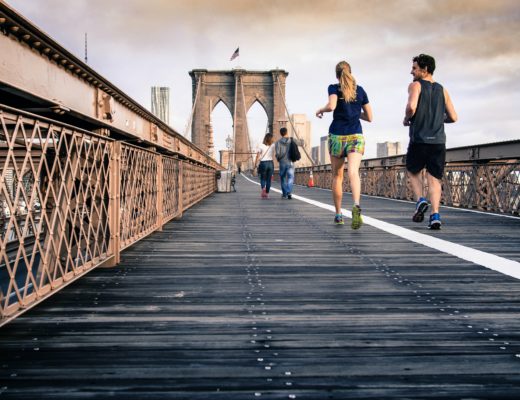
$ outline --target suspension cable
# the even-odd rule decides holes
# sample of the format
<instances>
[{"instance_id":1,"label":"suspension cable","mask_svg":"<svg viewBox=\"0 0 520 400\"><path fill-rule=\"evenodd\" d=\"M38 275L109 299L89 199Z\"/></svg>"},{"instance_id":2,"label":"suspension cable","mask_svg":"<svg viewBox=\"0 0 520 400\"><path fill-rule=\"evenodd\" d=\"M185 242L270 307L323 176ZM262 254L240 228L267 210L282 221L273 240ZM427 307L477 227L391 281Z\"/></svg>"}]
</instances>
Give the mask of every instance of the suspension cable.
<instances>
[{"instance_id":1,"label":"suspension cable","mask_svg":"<svg viewBox=\"0 0 520 400\"><path fill-rule=\"evenodd\" d=\"M201 81L202 76L199 76L199 79L197 83L197 88L195 97L194 102L192 108L190 117L186 126L185 131L183 136L186 138L191 128L194 114L196 105L197 104L198 96L200 91Z\"/></svg>"},{"instance_id":2,"label":"suspension cable","mask_svg":"<svg viewBox=\"0 0 520 400\"><path fill-rule=\"evenodd\" d=\"M289 111L287 105L285 101L285 97L282 91L281 84L279 79L277 75L276 79L280 92L280 93L288 119L295 135L297 139L301 141L305 144L305 142L301 139L300 138L294 125L292 120L291 120ZM316 164L312 158L308 153L305 147L306 146L301 146L308 159L311 162L312 166L316 166Z\"/></svg>"},{"instance_id":3,"label":"suspension cable","mask_svg":"<svg viewBox=\"0 0 520 400\"><path fill-rule=\"evenodd\" d=\"M230 163L232 171L233 169L236 161L236 157L235 153L236 149L236 136L237 114L237 92L238 90L237 79L239 79L239 75L235 75L235 88L234 103L233 124L233 147L230 159L232 162Z\"/></svg>"}]
</instances>

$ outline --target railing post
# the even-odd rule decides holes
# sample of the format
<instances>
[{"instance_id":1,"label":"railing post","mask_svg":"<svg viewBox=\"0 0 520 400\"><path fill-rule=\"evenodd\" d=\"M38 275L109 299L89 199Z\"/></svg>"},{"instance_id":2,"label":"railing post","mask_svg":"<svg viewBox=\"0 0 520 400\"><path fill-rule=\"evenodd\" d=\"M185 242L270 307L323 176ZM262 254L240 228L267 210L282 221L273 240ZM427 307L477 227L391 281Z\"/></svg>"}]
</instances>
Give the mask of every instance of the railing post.
<instances>
[{"instance_id":1,"label":"railing post","mask_svg":"<svg viewBox=\"0 0 520 400\"><path fill-rule=\"evenodd\" d=\"M163 195L164 195L163 191L164 187L163 178L163 162L162 155L158 154L157 157L157 227L156 231L161 231L164 223L163 208Z\"/></svg>"},{"instance_id":2,"label":"railing post","mask_svg":"<svg viewBox=\"0 0 520 400\"><path fill-rule=\"evenodd\" d=\"M184 184L183 173L184 169L183 166L184 162L180 159L178 159L178 177L177 181L178 189L177 191L178 195L178 203L179 213L177 217L178 219L182 218L184 208L183 201L183 182Z\"/></svg>"},{"instance_id":3,"label":"railing post","mask_svg":"<svg viewBox=\"0 0 520 400\"><path fill-rule=\"evenodd\" d=\"M121 200L120 195L121 167L121 142L114 140L110 165L110 175L109 189L110 195L109 216L110 238L110 250L113 257L103 264L103 267L115 267L120 261L120 204Z\"/></svg>"}]
</instances>

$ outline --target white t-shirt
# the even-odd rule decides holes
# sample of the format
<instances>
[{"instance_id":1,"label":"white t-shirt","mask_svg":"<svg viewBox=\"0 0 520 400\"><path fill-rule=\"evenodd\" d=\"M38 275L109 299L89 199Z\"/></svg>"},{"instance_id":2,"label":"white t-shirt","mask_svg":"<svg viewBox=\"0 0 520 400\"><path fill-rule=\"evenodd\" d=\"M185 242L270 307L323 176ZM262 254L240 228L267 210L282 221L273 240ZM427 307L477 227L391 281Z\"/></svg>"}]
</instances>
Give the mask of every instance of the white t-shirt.
<instances>
[{"instance_id":1,"label":"white t-shirt","mask_svg":"<svg viewBox=\"0 0 520 400\"><path fill-rule=\"evenodd\" d=\"M274 144L273 143L270 147L262 143L259 147L259 152L261 157L265 152L265 155L258 161L272 161L273 159Z\"/></svg>"}]
</instances>

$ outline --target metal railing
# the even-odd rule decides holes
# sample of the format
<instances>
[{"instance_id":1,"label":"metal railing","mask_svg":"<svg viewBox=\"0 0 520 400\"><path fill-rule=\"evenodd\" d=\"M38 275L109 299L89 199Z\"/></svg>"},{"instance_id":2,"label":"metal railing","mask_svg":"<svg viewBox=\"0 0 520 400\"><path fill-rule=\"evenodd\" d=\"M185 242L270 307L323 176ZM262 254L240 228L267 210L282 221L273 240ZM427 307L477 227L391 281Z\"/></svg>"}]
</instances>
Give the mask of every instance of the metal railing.
<instances>
[{"instance_id":1,"label":"metal railing","mask_svg":"<svg viewBox=\"0 0 520 400\"><path fill-rule=\"evenodd\" d=\"M1 230L0 253L0 326L97 266L113 266L119 262L121 251L156 230L173 218L182 216L182 212L216 190L215 170L214 163L207 165L141 148L68 125L0 105L0 224Z\"/></svg>"},{"instance_id":2,"label":"metal railing","mask_svg":"<svg viewBox=\"0 0 520 400\"><path fill-rule=\"evenodd\" d=\"M449 149L447 151L447 162L442 182L443 190L441 203L445 205L520 216L520 141L503 142ZM362 161L360 170L361 182L361 189L363 194L398 199L413 200L413 194L407 178L404 155ZM295 173L295 184L308 185L309 173L312 169L315 187L330 188L332 183L331 165L322 165L314 167L298 168ZM343 191L350 191L347 173L343 186ZM424 178L424 189L427 190L427 182Z\"/></svg>"}]
</instances>

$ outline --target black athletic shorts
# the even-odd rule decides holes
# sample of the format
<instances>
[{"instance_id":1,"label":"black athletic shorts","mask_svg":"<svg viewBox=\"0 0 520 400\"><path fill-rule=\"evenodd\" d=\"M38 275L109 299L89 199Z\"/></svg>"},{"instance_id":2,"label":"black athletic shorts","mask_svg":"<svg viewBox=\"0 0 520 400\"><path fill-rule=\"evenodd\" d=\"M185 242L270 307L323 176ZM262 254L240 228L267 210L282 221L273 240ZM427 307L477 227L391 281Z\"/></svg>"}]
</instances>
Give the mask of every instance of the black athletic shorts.
<instances>
[{"instance_id":1,"label":"black athletic shorts","mask_svg":"<svg viewBox=\"0 0 520 400\"><path fill-rule=\"evenodd\" d=\"M407 151L406 160L406 169L414 174L418 173L424 168L434 177L438 179L443 179L446 154L446 149L445 144L410 143Z\"/></svg>"}]
</instances>

